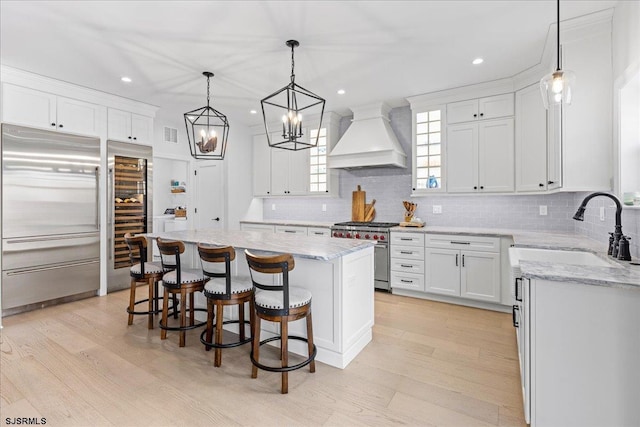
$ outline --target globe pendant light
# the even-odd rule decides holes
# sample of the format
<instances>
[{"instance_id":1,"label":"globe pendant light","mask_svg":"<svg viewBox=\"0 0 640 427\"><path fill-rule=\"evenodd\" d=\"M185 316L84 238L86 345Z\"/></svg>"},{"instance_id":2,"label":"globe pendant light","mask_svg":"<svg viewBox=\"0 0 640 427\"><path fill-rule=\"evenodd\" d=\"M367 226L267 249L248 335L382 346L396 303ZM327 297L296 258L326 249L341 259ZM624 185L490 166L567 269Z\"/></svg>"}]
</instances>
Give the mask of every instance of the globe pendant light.
<instances>
[{"instance_id":1,"label":"globe pendant light","mask_svg":"<svg viewBox=\"0 0 640 427\"><path fill-rule=\"evenodd\" d=\"M184 116L191 156L197 159L223 160L225 155L229 130L229 124L226 116L221 113L210 106L210 78L215 75L210 72L206 71L202 73L207 79L207 106L185 113Z\"/></svg>"},{"instance_id":2,"label":"globe pendant light","mask_svg":"<svg viewBox=\"0 0 640 427\"><path fill-rule=\"evenodd\" d=\"M310 132L306 129L321 129L325 100L312 92L295 83L294 63L294 48L299 46L299 42L295 40L287 40L286 45L291 48L291 70L290 83L272 94L261 100L261 104L265 129L269 146L273 148L278 148L296 151L316 147L318 142L320 132L316 132L315 138L310 138Z\"/></svg>"},{"instance_id":3,"label":"globe pendant light","mask_svg":"<svg viewBox=\"0 0 640 427\"><path fill-rule=\"evenodd\" d=\"M561 69L560 21L560 1L557 0L557 67L555 71L543 77L540 82L540 87L544 103L546 110L553 106L558 106L562 104L571 104L573 88L575 81L575 73L571 71Z\"/></svg>"}]
</instances>

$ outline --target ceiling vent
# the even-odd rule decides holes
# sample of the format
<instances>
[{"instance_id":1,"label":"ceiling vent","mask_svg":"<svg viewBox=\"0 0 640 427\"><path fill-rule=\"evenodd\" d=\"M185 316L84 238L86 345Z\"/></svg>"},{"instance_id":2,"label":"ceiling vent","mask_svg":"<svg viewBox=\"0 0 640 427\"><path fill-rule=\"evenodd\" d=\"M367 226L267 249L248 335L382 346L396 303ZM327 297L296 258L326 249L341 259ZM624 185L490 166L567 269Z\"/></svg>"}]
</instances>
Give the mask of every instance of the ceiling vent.
<instances>
[{"instance_id":1,"label":"ceiling vent","mask_svg":"<svg viewBox=\"0 0 640 427\"><path fill-rule=\"evenodd\" d=\"M173 128L164 126L164 142L177 143L177 128Z\"/></svg>"}]
</instances>

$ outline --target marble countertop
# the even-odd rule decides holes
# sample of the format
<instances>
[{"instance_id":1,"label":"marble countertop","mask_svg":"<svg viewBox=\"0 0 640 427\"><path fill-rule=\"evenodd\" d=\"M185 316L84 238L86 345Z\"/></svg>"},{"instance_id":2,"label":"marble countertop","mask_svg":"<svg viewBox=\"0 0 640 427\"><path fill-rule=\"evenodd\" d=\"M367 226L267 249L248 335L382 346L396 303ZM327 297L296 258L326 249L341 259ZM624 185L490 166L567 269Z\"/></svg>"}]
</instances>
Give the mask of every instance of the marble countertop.
<instances>
[{"instance_id":1,"label":"marble countertop","mask_svg":"<svg viewBox=\"0 0 640 427\"><path fill-rule=\"evenodd\" d=\"M335 222L316 221L300 220L288 220L281 219L277 220L243 220L239 223L256 224L276 225L285 226L296 226L313 227L330 228Z\"/></svg>"},{"instance_id":2,"label":"marble countertop","mask_svg":"<svg viewBox=\"0 0 640 427\"><path fill-rule=\"evenodd\" d=\"M236 248L279 253L290 253L297 257L324 260L331 260L375 245L375 242L350 239L330 239L326 237L314 236L304 236L292 234L283 234L267 232L228 230L203 229L201 230L189 230L147 234L146 236L152 238L159 237L169 239L180 240L186 243L205 243L219 245L230 245Z\"/></svg>"}]
</instances>

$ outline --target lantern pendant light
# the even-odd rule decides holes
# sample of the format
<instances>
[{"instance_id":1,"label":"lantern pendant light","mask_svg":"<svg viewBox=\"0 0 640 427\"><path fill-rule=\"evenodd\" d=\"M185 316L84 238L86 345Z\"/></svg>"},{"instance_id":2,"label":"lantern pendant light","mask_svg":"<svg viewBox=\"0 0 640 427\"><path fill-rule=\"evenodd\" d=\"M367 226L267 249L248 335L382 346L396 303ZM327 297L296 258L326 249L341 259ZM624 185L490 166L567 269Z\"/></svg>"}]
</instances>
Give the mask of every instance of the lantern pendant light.
<instances>
[{"instance_id":1,"label":"lantern pendant light","mask_svg":"<svg viewBox=\"0 0 640 427\"><path fill-rule=\"evenodd\" d=\"M563 104L571 104L573 88L575 82L575 73L571 71L561 69L561 56L560 33L560 1L557 0L557 67L555 71L543 77L540 82L540 87L544 104L546 109Z\"/></svg>"},{"instance_id":2,"label":"lantern pendant light","mask_svg":"<svg viewBox=\"0 0 640 427\"><path fill-rule=\"evenodd\" d=\"M291 48L291 70L290 83L272 94L261 100L261 104L266 134L269 146L273 148L278 148L296 151L316 147L318 142L320 132L316 132L314 138L310 138L310 133L307 129L321 129L325 100L312 92L295 83L294 63L294 49L299 46L299 42L295 40L288 40L285 45ZM303 127L303 112L306 127Z\"/></svg>"},{"instance_id":3,"label":"lantern pendant light","mask_svg":"<svg viewBox=\"0 0 640 427\"><path fill-rule=\"evenodd\" d=\"M191 156L197 159L223 160L225 155L229 130L229 124L226 116L221 113L210 106L210 78L215 75L210 72L206 71L202 73L207 79L207 106L185 113L184 117L189 145Z\"/></svg>"}]
</instances>

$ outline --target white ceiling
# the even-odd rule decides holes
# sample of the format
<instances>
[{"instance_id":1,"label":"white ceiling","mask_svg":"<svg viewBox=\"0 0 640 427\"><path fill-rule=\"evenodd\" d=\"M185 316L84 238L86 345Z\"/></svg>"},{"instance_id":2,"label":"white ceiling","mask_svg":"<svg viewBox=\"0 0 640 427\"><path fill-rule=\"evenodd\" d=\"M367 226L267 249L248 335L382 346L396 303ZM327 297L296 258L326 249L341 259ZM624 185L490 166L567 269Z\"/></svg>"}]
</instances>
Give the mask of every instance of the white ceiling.
<instances>
[{"instance_id":1,"label":"white ceiling","mask_svg":"<svg viewBox=\"0 0 640 427\"><path fill-rule=\"evenodd\" d=\"M385 100L393 106L403 105L405 97L463 85L509 77L539 63L549 26L557 19L554 0L467 1L263 1L1 1L0 5L0 51L2 64L134 99L181 113L206 105L206 81L201 72L207 70L215 73L212 83L212 106L226 114L232 123L255 124L260 122L260 115L249 115L249 109L260 110L260 99L289 83L290 53L284 42L289 39L298 39L301 45L296 51L296 82L327 99L326 109L347 115L349 107ZM560 17L564 20L616 6L616 1L562 0ZM479 55L485 59L484 65L474 66L470 62ZM134 81L126 85L119 80L124 74ZM342 97L335 92L341 88L347 91Z\"/></svg>"}]
</instances>

